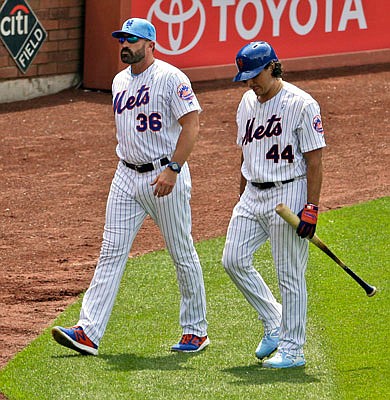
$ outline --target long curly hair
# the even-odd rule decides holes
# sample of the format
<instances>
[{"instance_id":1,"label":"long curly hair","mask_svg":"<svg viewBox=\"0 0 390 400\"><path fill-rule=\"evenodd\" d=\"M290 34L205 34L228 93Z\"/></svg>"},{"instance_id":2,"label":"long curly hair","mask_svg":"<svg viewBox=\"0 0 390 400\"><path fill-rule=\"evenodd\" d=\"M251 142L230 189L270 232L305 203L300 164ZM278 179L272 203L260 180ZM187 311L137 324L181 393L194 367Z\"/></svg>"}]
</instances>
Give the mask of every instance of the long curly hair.
<instances>
[{"instance_id":1,"label":"long curly hair","mask_svg":"<svg viewBox=\"0 0 390 400\"><path fill-rule=\"evenodd\" d=\"M278 78L282 78L283 72L282 64L278 61L272 61L264 68L267 69L273 67L271 75L274 77Z\"/></svg>"}]
</instances>

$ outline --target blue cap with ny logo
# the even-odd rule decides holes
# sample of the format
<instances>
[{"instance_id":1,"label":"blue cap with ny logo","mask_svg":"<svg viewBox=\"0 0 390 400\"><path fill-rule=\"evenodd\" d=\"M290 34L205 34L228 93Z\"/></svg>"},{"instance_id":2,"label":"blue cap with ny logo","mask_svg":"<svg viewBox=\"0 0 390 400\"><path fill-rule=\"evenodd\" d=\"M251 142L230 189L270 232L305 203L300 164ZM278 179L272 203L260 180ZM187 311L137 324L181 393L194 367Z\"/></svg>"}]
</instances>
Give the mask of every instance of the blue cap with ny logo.
<instances>
[{"instance_id":1,"label":"blue cap with ny logo","mask_svg":"<svg viewBox=\"0 0 390 400\"><path fill-rule=\"evenodd\" d=\"M119 38L128 35L133 35L141 38L146 39L153 41L156 41L156 31L154 26L148 20L140 18L132 18L127 20L123 24L122 29L112 32L112 36L115 38Z\"/></svg>"}]
</instances>

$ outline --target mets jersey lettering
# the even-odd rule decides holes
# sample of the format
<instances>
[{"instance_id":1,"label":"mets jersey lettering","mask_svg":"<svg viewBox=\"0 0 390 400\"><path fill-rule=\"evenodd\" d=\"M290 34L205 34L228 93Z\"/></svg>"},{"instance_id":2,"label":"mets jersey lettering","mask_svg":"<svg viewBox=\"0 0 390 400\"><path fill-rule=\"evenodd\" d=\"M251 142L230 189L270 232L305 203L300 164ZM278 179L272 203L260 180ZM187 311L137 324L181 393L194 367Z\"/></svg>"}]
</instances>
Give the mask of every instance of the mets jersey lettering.
<instances>
[{"instance_id":1,"label":"mets jersey lettering","mask_svg":"<svg viewBox=\"0 0 390 400\"><path fill-rule=\"evenodd\" d=\"M131 110L142 105L147 105L150 99L149 90L150 88L143 84L137 92L135 96L129 96L124 106L122 106L123 99L127 91L125 90L116 94L113 104L113 108L114 114L116 113L121 114L125 110Z\"/></svg>"},{"instance_id":2,"label":"mets jersey lettering","mask_svg":"<svg viewBox=\"0 0 390 400\"><path fill-rule=\"evenodd\" d=\"M255 139L260 140L266 137L279 136L282 132L282 127L280 121L281 121L281 117L278 118L275 114L267 120L267 126L259 125L253 133L253 127L255 119L256 118L248 119L246 126L246 131L245 135L242 140L242 145L246 145L251 142ZM274 125L275 121L277 123Z\"/></svg>"}]
</instances>

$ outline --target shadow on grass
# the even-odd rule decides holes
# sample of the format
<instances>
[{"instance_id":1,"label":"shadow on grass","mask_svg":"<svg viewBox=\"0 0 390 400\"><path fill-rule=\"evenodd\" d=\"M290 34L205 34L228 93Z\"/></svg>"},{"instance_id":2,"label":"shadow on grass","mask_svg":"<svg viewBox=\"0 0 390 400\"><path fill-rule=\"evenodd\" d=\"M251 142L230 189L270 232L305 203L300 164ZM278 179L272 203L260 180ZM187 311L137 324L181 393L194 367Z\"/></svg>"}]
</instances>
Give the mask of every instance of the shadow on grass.
<instances>
[{"instance_id":1,"label":"shadow on grass","mask_svg":"<svg viewBox=\"0 0 390 400\"><path fill-rule=\"evenodd\" d=\"M197 356L198 354L173 353L165 356L140 356L136 354L130 353L131 354L101 355L99 357L107 362L113 370L120 371L129 371L152 370L187 370L194 369L184 365L189 358Z\"/></svg>"},{"instance_id":2,"label":"shadow on grass","mask_svg":"<svg viewBox=\"0 0 390 400\"><path fill-rule=\"evenodd\" d=\"M306 372L305 367L299 367L291 369L269 369L261 367L261 365L252 365L248 366L239 366L225 369L222 371L235 376L238 380L231 383L237 385L255 385L274 384L279 382L308 384L312 383L321 382L318 377L311 375Z\"/></svg>"}]
</instances>

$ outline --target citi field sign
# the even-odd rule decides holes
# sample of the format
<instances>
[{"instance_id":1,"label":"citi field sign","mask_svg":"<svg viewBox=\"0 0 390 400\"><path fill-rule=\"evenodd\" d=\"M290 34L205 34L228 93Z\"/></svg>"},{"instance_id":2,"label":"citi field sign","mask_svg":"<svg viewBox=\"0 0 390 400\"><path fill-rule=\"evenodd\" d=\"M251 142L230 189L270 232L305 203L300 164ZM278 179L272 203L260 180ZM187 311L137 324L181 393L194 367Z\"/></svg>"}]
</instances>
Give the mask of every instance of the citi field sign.
<instances>
[{"instance_id":1,"label":"citi field sign","mask_svg":"<svg viewBox=\"0 0 390 400\"><path fill-rule=\"evenodd\" d=\"M0 37L9 52L20 70L25 73L30 65L47 36L46 32L39 22L34 13L26 1L22 0L6 0L3 4L0 10Z\"/></svg>"},{"instance_id":2,"label":"citi field sign","mask_svg":"<svg viewBox=\"0 0 390 400\"><path fill-rule=\"evenodd\" d=\"M346 53L389 48L390 36L384 34L388 29L386 21L389 0L210 0L206 1L196 0L162 0L148 1L132 1L132 16L145 17L157 27L157 41L156 48L159 57L175 64L180 67L188 67L226 65L234 63L235 55L240 48L250 41L263 40L270 42L275 48L280 59L320 56L329 54Z\"/></svg>"}]
</instances>

